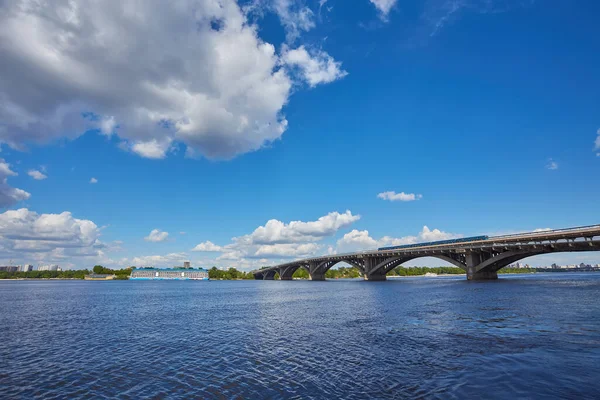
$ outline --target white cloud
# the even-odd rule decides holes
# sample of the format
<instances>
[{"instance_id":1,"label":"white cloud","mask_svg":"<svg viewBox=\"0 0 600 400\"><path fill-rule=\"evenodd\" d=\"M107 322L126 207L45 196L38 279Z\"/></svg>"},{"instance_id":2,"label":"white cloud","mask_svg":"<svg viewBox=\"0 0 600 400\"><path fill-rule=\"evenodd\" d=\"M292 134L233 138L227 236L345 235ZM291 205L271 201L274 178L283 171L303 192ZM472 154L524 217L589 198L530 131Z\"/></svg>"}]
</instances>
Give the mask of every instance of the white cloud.
<instances>
[{"instance_id":1,"label":"white cloud","mask_svg":"<svg viewBox=\"0 0 600 400\"><path fill-rule=\"evenodd\" d=\"M600 150L600 129L598 129L597 132L597 137L596 137L594 150ZM600 152L596 154L598 155L596 156L600 156Z\"/></svg>"},{"instance_id":2,"label":"white cloud","mask_svg":"<svg viewBox=\"0 0 600 400\"><path fill-rule=\"evenodd\" d=\"M376 8L378 11L381 19L385 21L386 21L391 10L396 4L397 0L369 0Z\"/></svg>"},{"instance_id":3,"label":"white cloud","mask_svg":"<svg viewBox=\"0 0 600 400\"><path fill-rule=\"evenodd\" d=\"M149 140L149 141L133 143L130 147L131 151L141 156L146 158L157 159L161 159L165 158L166 154L170 147L172 142L173 141L169 138L161 141L156 139Z\"/></svg>"},{"instance_id":4,"label":"white cloud","mask_svg":"<svg viewBox=\"0 0 600 400\"><path fill-rule=\"evenodd\" d=\"M7 207L11 206L20 201L26 200L30 198L31 194L19 188L14 188L8 185L8 177L13 176L17 176L18 174L10 169L10 165L2 159L0 159L0 207Z\"/></svg>"},{"instance_id":5,"label":"white cloud","mask_svg":"<svg viewBox=\"0 0 600 400\"><path fill-rule=\"evenodd\" d=\"M403 192L397 193L394 191L387 191L378 194L377 197L384 200L393 201L399 201L406 202L418 200L422 198L422 194L406 193Z\"/></svg>"},{"instance_id":6,"label":"white cloud","mask_svg":"<svg viewBox=\"0 0 600 400\"><path fill-rule=\"evenodd\" d=\"M305 5L304 0L254 0L243 8L246 14L261 16L267 11L275 13L279 19L286 32L286 40L291 43L298 39L303 32L307 32L314 28L316 25L313 11Z\"/></svg>"},{"instance_id":7,"label":"white cloud","mask_svg":"<svg viewBox=\"0 0 600 400\"><path fill-rule=\"evenodd\" d=\"M302 244L283 244L261 245L254 254L254 256L259 257L271 258L278 257L306 257L314 254L321 249L320 245L313 243L304 243Z\"/></svg>"},{"instance_id":8,"label":"white cloud","mask_svg":"<svg viewBox=\"0 0 600 400\"><path fill-rule=\"evenodd\" d=\"M221 261L231 261L254 264L254 260L262 258L267 259L300 257L314 255L323 248L315 242L335 234L341 229L349 226L360 219L360 215L353 215L349 210L344 213L332 212L313 221L293 221L285 223L275 219L269 220L266 224L255 229L252 233L238 237L233 237L231 243L224 246L217 245L210 241L198 244L192 251L205 252L220 252L221 254L216 260Z\"/></svg>"},{"instance_id":9,"label":"white cloud","mask_svg":"<svg viewBox=\"0 0 600 400\"><path fill-rule=\"evenodd\" d=\"M121 265L130 265L138 267L153 267L164 268L177 266L181 266L183 263L183 261L189 261L188 257L186 253L171 253L163 256L159 255L141 256L135 257L131 259L125 259L121 260Z\"/></svg>"},{"instance_id":10,"label":"white cloud","mask_svg":"<svg viewBox=\"0 0 600 400\"><path fill-rule=\"evenodd\" d=\"M36 180L43 180L47 178L47 175L37 170L29 170L28 173L29 176Z\"/></svg>"},{"instance_id":11,"label":"white cloud","mask_svg":"<svg viewBox=\"0 0 600 400\"><path fill-rule=\"evenodd\" d=\"M98 183L98 179L94 177L92 177L89 182L90 184L94 184Z\"/></svg>"},{"instance_id":12,"label":"white cloud","mask_svg":"<svg viewBox=\"0 0 600 400\"><path fill-rule=\"evenodd\" d=\"M295 41L300 35L302 31L308 31L312 29L316 26L314 20L314 14L311 9L294 0L274 0L273 5L275 11L279 17L282 24L286 30L286 37L289 42Z\"/></svg>"},{"instance_id":13,"label":"white cloud","mask_svg":"<svg viewBox=\"0 0 600 400\"><path fill-rule=\"evenodd\" d=\"M166 240L168 238L169 234L168 232L161 231L158 229L153 229L148 236L144 238L145 241L154 242L162 242Z\"/></svg>"},{"instance_id":14,"label":"white cloud","mask_svg":"<svg viewBox=\"0 0 600 400\"><path fill-rule=\"evenodd\" d=\"M115 118L113 116L109 116L101 119L100 124L100 131L105 135L109 136L113 134L115 129L117 125Z\"/></svg>"},{"instance_id":15,"label":"white cloud","mask_svg":"<svg viewBox=\"0 0 600 400\"><path fill-rule=\"evenodd\" d=\"M319 50L314 50L311 55L303 45L298 48L291 50L285 49L282 58L283 62L288 66L297 68L301 77L310 87L314 87L320 84L329 83L342 78L349 74L341 68L341 63L334 60L330 55L323 51Z\"/></svg>"},{"instance_id":16,"label":"white cloud","mask_svg":"<svg viewBox=\"0 0 600 400\"><path fill-rule=\"evenodd\" d=\"M100 230L94 222L74 218L70 212L64 212L60 214L40 214L23 208L16 210L9 210L0 215L0 253L5 257L15 258L24 262L41 261L39 262L63 261L76 257L85 257L98 258L104 256L101 250L106 246L99 240Z\"/></svg>"},{"instance_id":17,"label":"white cloud","mask_svg":"<svg viewBox=\"0 0 600 400\"><path fill-rule=\"evenodd\" d=\"M64 0L31 3L27 0L4 1L0 21L1 58L0 75L4 78L0 91L0 142L21 150L31 143L45 143L62 138L73 139L90 129L98 129L103 135L117 135L119 146L144 157L162 159L174 144L184 144L188 155L194 154L214 159L228 159L240 154L257 150L281 137L289 124L282 110L289 100L294 78L290 76L290 64L285 63L273 44L264 42L258 35L259 27L250 23L235 0L184 0L173 2L150 3L133 0L80 1ZM332 81L345 74L331 57L321 51L306 60L297 60L311 86ZM282 23L293 36L314 26L312 10L288 1L276 0Z\"/></svg>"},{"instance_id":18,"label":"white cloud","mask_svg":"<svg viewBox=\"0 0 600 400\"><path fill-rule=\"evenodd\" d=\"M548 160L548 164L546 166L547 169L552 170L557 170L559 167L558 163L551 158Z\"/></svg>"},{"instance_id":19,"label":"white cloud","mask_svg":"<svg viewBox=\"0 0 600 400\"><path fill-rule=\"evenodd\" d=\"M192 251L203 252L219 252L223 250L223 247L216 245L210 241L206 241L195 246L192 250Z\"/></svg>"},{"instance_id":20,"label":"white cloud","mask_svg":"<svg viewBox=\"0 0 600 400\"><path fill-rule=\"evenodd\" d=\"M361 231L353 230L345 235L337 241L337 252L342 253L366 250L370 250L382 247L429 242L458 238L463 235L444 232L438 229L431 230L425 225L419 234L415 236L408 236L397 238L386 236L376 240L370 236L367 230Z\"/></svg>"},{"instance_id":21,"label":"white cloud","mask_svg":"<svg viewBox=\"0 0 600 400\"><path fill-rule=\"evenodd\" d=\"M304 222L302 221L292 221L287 224L275 219L270 220L263 226L256 228L252 234L233 239L239 242L254 244L271 244L286 243L307 242L321 239L321 238L335 234L338 230L349 226L360 219L360 215L353 215L348 209L345 213L333 212L319 218L315 221Z\"/></svg>"}]
</instances>

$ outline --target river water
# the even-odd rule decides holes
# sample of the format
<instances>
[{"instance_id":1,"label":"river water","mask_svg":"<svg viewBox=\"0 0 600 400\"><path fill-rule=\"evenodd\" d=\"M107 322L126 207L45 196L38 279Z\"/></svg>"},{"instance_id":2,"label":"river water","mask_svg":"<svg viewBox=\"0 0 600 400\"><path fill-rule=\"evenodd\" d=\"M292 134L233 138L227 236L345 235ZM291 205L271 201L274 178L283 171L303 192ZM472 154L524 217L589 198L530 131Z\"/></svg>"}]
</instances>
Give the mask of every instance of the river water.
<instances>
[{"instance_id":1,"label":"river water","mask_svg":"<svg viewBox=\"0 0 600 400\"><path fill-rule=\"evenodd\" d=\"M462 277L407 278L384 282L342 281L313 282L307 281L123 281L101 282L71 281L0 281L0 398L241 398L355 399L364 398L484 398L493 399L536 398L600 399L600 273L582 274L544 274L503 276L496 282L468 282Z\"/></svg>"}]
</instances>

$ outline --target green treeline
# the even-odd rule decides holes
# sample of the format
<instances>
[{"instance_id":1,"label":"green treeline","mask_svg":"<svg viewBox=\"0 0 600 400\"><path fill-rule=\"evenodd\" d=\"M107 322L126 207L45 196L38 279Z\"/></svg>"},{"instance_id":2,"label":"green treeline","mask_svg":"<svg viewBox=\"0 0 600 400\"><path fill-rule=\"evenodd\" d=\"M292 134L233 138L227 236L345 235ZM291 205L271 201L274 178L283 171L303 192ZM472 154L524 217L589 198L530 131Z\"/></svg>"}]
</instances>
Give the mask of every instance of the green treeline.
<instances>
[{"instance_id":1,"label":"green treeline","mask_svg":"<svg viewBox=\"0 0 600 400\"><path fill-rule=\"evenodd\" d=\"M128 279L134 267L114 270L96 264L92 271L86 270L46 271L12 272L0 271L0 279L84 279L84 276L92 272L96 274L112 274L116 275L116 279ZM434 268L424 267L412 267L408 268L400 266L389 272L387 276L421 276L427 273L444 274L454 274L456 275L465 274L465 271L457 267L438 267ZM209 278L216 280L231 280L254 279L254 275L249 272L240 271L234 268L230 268L227 270L221 270L213 266L209 271ZM326 279L358 278L362 276L356 267L341 267L336 269L331 269L326 272ZM514 273L533 273L538 272L533 268L524 269L504 268L498 271L499 274ZM309 279L308 271L303 268L298 268L292 276L296 279ZM274 279L280 279L277 273Z\"/></svg>"},{"instance_id":2,"label":"green treeline","mask_svg":"<svg viewBox=\"0 0 600 400\"><path fill-rule=\"evenodd\" d=\"M249 279L254 279L254 275L252 273L240 271L234 268L230 268L227 270L221 270L213 266L209 271L209 279L218 280L226 280Z\"/></svg>"},{"instance_id":3,"label":"green treeline","mask_svg":"<svg viewBox=\"0 0 600 400\"><path fill-rule=\"evenodd\" d=\"M506 267L497 271L498 274L506 274L510 273L514 274L527 273L544 272L542 271L538 271L534 268L518 268L520 269L514 268L510 268Z\"/></svg>"},{"instance_id":4,"label":"green treeline","mask_svg":"<svg viewBox=\"0 0 600 400\"><path fill-rule=\"evenodd\" d=\"M116 275L115 279L119 279L124 280L129 279L129 278L134 267L126 268L118 270L114 270L107 268L104 267L100 265L96 265L93 269L93 273L95 274L99 274Z\"/></svg>"},{"instance_id":5,"label":"green treeline","mask_svg":"<svg viewBox=\"0 0 600 400\"><path fill-rule=\"evenodd\" d=\"M443 274L447 274L458 275L467 273L463 269L456 267L412 267L408 268L401 266L392 270L387 276L419 276L424 275L427 273Z\"/></svg>"},{"instance_id":6,"label":"green treeline","mask_svg":"<svg viewBox=\"0 0 600 400\"><path fill-rule=\"evenodd\" d=\"M40 271L18 272L6 272L4 271L0 272L0 279L26 279L24 278L33 279L84 279L84 276L89 274L91 272L88 270L67 270L65 271Z\"/></svg>"},{"instance_id":7,"label":"green treeline","mask_svg":"<svg viewBox=\"0 0 600 400\"><path fill-rule=\"evenodd\" d=\"M456 267L408 267L399 266L388 273L388 276L421 276L427 273L434 273L440 275L463 275L466 273L463 269ZM359 278L361 275L358 269L354 267L341 267L337 269L331 269L326 272L326 278L330 279L351 278ZM533 268L525 269L503 268L497 272L500 273L533 273L537 271ZM309 279L308 271L303 268L299 268L293 275L293 278L298 279Z\"/></svg>"}]
</instances>

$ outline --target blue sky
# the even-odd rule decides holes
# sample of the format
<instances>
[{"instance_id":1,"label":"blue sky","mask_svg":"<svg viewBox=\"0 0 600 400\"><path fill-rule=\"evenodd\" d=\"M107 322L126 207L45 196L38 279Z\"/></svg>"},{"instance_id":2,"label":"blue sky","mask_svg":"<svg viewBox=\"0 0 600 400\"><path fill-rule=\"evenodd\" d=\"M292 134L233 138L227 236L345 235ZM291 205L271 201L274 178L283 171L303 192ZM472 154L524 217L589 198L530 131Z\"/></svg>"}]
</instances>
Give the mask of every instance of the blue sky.
<instances>
[{"instance_id":1,"label":"blue sky","mask_svg":"<svg viewBox=\"0 0 600 400\"><path fill-rule=\"evenodd\" d=\"M353 2L284 0L241 2L183 1L179 10L165 4L154 7L107 1L100 6L84 1L77 7L60 1L52 8L23 8L17 0L4 3L0 19L0 77L0 179L0 259L2 263L57 263L67 268L87 268L98 262L108 266L142 265L173 266L190 259L195 266L231 266L247 269L304 256L371 248L385 244L586 225L599 223L600 121L600 38L596 31L600 5L593 1L427 1L359 0ZM600 254L585 253L542 256L527 261L535 265L581 262L600 263ZM441 263L435 260L415 260L416 265Z\"/></svg>"}]
</instances>

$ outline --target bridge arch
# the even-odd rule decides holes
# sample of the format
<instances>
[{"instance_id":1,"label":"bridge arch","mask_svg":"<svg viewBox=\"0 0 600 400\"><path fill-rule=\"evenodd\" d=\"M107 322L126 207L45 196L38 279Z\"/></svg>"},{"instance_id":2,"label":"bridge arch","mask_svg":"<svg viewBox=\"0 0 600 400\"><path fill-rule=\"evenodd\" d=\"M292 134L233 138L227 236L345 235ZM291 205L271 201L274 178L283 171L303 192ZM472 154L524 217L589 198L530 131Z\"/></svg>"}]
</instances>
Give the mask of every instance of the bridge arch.
<instances>
[{"instance_id":1,"label":"bridge arch","mask_svg":"<svg viewBox=\"0 0 600 400\"><path fill-rule=\"evenodd\" d=\"M319 263L317 267L316 266L315 271L323 275L329 270L336 265L343 262L348 264L353 267L357 268L363 276L365 272L365 267L361 263L354 259L340 259L338 260L332 260L326 261Z\"/></svg>"},{"instance_id":2,"label":"bridge arch","mask_svg":"<svg viewBox=\"0 0 600 400\"><path fill-rule=\"evenodd\" d=\"M467 267L464 263L449 256L440 254L434 254L430 255L420 255L400 257L395 257L387 259L374 266L369 272L369 274L374 275L385 275L395 268L409 261L420 258L431 257L440 259L462 269L466 272L467 271Z\"/></svg>"},{"instance_id":3,"label":"bridge arch","mask_svg":"<svg viewBox=\"0 0 600 400\"><path fill-rule=\"evenodd\" d=\"M539 251L509 251L501 253L486 260L477 265L475 271L476 273L489 271L490 272L496 272L501 269L509 265L522 259L527 258L533 256L552 253L556 253L556 251L548 250L541 250Z\"/></svg>"},{"instance_id":4,"label":"bridge arch","mask_svg":"<svg viewBox=\"0 0 600 400\"><path fill-rule=\"evenodd\" d=\"M308 266L304 264L300 263L300 264L293 265L285 267L281 267L279 270L280 278L283 280L292 280L294 274L298 269L303 268L307 271L310 272Z\"/></svg>"}]
</instances>

